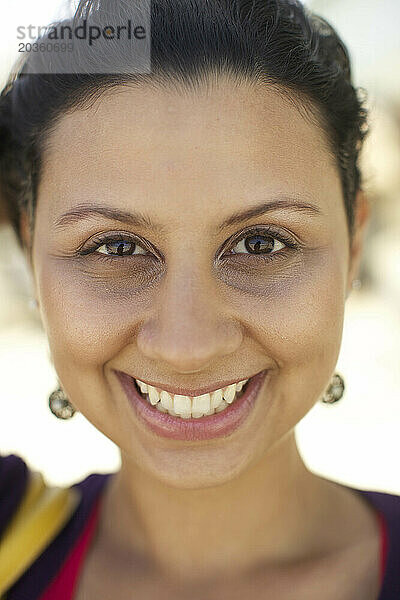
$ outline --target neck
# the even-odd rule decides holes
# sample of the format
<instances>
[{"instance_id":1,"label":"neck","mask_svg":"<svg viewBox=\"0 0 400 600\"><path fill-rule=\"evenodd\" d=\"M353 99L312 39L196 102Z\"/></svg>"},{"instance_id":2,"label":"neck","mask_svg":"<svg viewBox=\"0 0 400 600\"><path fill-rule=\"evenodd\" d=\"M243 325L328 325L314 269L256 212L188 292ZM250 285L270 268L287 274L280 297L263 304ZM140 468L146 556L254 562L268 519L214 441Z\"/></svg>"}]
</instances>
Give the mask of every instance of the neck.
<instances>
[{"instance_id":1,"label":"neck","mask_svg":"<svg viewBox=\"0 0 400 600\"><path fill-rule=\"evenodd\" d=\"M218 486L199 489L180 489L168 486L144 472L123 456L121 467L106 491L102 508L103 514L101 536L111 556L143 557L164 574L183 580L207 579L225 572L245 572L258 564L282 564L303 559L319 552L328 517L333 517L338 508L333 506L331 516L327 507L328 495L332 503L332 483L316 476L307 470L298 452L293 431L255 464L233 480Z\"/></svg>"}]
</instances>

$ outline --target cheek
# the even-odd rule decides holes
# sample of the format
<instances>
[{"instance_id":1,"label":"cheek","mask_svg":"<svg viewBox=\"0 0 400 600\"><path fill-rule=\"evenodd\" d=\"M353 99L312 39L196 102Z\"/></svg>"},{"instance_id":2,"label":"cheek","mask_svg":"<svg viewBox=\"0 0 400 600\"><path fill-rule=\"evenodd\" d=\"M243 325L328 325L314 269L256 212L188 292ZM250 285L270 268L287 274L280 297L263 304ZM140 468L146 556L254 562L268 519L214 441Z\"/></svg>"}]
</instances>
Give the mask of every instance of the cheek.
<instances>
[{"instance_id":1,"label":"cheek","mask_svg":"<svg viewBox=\"0 0 400 600\"><path fill-rule=\"evenodd\" d=\"M62 356L63 361L76 364L79 369L86 366L101 366L118 354L121 349L134 341L138 320L149 302L149 293L139 294L135 293L125 294L107 281L99 282L73 268L69 267L67 263L49 258L42 262L38 283L38 287L44 323L54 361L57 362L57 356Z\"/></svg>"},{"instance_id":2,"label":"cheek","mask_svg":"<svg viewBox=\"0 0 400 600\"><path fill-rule=\"evenodd\" d=\"M246 295L233 292L232 296L242 319L250 330L250 334L262 347L264 353L282 373L313 371L315 376L329 377L329 370L334 368L339 351L342 334L345 296L345 262L342 256L328 248L318 248L303 255L302 259L291 263L285 267L258 278L257 293L252 292L252 286L249 281ZM262 290L258 287L261 280L264 284Z\"/></svg>"},{"instance_id":3,"label":"cheek","mask_svg":"<svg viewBox=\"0 0 400 600\"><path fill-rule=\"evenodd\" d=\"M256 352L264 354L266 365L272 367L273 372L267 392L272 401L261 405L259 421L262 425L263 448L267 440L271 445L300 421L320 398L329 383L338 358L342 335L345 297L345 260L327 249L313 253L302 261L289 277L271 277L263 295L253 296L250 308L248 295L245 305L243 297L236 296L237 310L241 310L249 335L257 344Z\"/></svg>"}]
</instances>

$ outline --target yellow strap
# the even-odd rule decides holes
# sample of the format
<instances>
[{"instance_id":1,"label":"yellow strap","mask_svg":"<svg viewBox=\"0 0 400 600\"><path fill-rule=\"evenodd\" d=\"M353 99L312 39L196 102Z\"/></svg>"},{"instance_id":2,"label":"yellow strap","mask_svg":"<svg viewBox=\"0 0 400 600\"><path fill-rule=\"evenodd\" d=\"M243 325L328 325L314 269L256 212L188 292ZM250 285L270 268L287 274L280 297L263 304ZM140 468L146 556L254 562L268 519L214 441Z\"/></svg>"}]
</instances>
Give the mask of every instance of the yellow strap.
<instances>
[{"instance_id":1,"label":"yellow strap","mask_svg":"<svg viewBox=\"0 0 400 600\"><path fill-rule=\"evenodd\" d=\"M41 473L30 469L26 493L14 516L8 525L0 541L0 598L20 577L56 536L72 515L81 500L81 492L76 488L67 488L48 486L45 482Z\"/></svg>"}]
</instances>

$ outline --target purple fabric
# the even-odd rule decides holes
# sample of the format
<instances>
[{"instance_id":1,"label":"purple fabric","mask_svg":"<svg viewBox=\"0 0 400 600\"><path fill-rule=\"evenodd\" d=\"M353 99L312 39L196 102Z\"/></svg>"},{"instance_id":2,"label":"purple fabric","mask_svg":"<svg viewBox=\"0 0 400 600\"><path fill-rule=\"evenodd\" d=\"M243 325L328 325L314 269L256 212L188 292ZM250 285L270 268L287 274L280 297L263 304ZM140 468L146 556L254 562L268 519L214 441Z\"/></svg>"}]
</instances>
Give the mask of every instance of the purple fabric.
<instances>
[{"instance_id":1,"label":"purple fabric","mask_svg":"<svg viewBox=\"0 0 400 600\"><path fill-rule=\"evenodd\" d=\"M376 491L364 490L355 490L360 493L373 504L376 509L383 515L387 523L388 539L388 551L384 578L379 596L377 600L400 600L400 496Z\"/></svg>"},{"instance_id":2,"label":"purple fabric","mask_svg":"<svg viewBox=\"0 0 400 600\"><path fill-rule=\"evenodd\" d=\"M0 539L7 525L18 507L25 492L28 479L28 468L25 462L18 456L11 454L6 456L0 455Z\"/></svg>"},{"instance_id":3,"label":"purple fabric","mask_svg":"<svg viewBox=\"0 0 400 600\"><path fill-rule=\"evenodd\" d=\"M41 555L7 593L6 600L37 600L58 571L83 530L95 501L102 492L113 473L102 474L93 473L80 482L73 485L82 491L82 498L77 510L62 530ZM360 494L382 514L386 520L389 538L385 574L378 600L400 600L400 496L376 491L363 490L347 487ZM14 455L10 455L5 457L0 455L0 536L8 520L16 509L20 501L27 482L27 467L22 459Z\"/></svg>"},{"instance_id":4,"label":"purple fabric","mask_svg":"<svg viewBox=\"0 0 400 600\"><path fill-rule=\"evenodd\" d=\"M102 474L94 473L71 487L77 487L82 493L81 500L75 512L57 536L22 576L8 591L6 595L6 600L38 600L47 586L60 569L68 553L72 548L83 530L95 501L113 473ZM15 467L14 476L15 481L23 476L19 457L13 456L12 461ZM3 500L9 493L9 488L5 495L0 497L0 522L3 522ZM6 488L0 483L2 489ZM0 463L4 460L1 456ZM11 468L9 464L8 473Z\"/></svg>"}]
</instances>

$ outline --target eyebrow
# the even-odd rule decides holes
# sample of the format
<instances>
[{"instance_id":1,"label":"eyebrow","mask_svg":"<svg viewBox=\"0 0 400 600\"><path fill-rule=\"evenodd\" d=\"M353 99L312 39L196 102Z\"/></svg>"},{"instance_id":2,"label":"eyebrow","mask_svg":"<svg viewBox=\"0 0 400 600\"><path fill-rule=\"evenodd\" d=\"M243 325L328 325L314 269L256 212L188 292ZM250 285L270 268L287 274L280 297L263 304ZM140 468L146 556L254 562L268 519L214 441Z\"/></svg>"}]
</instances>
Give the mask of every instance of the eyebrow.
<instances>
[{"instance_id":1,"label":"eyebrow","mask_svg":"<svg viewBox=\"0 0 400 600\"><path fill-rule=\"evenodd\" d=\"M300 212L311 216L322 215L320 208L313 204L299 200L298 196L280 196L270 202L266 202L235 213L223 221L217 230L222 231L231 226L261 215L278 210L288 210L296 212Z\"/></svg>"},{"instance_id":2,"label":"eyebrow","mask_svg":"<svg viewBox=\"0 0 400 600\"><path fill-rule=\"evenodd\" d=\"M124 224L128 224L134 227L139 227L152 229L165 230L162 225L153 221L147 216L139 212L134 213L114 208L109 206L86 204L81 204L76 206L72 209L64 213L55 223L55 228L62 228L68 225L76 223L84 219L88 219L91 217L102 216L108 219L118 221Z\"/></svg>"},{"instance_id":3,"label":"eyebrow","mask_svg":"<svg viewBox=\"0 0 400 600\"><path fill-rule=\"evenodd\" d=\"M68 225L76 223L84 219L97 216L102 216L132 226L165 231L165 227L159 223L155 222L146 215L140 212L130 212L103 205L81 204L63 214L55 223L55 228L62 228ZM231 226L261 215L278 210L288 210L311 215L323 214L320 208L313 204L307 202L299 201L297 196L279 196L275 200L256 205L241 211L236 212L221 223L218 227L219 233Z\"/></svg>"}]
</instances>

